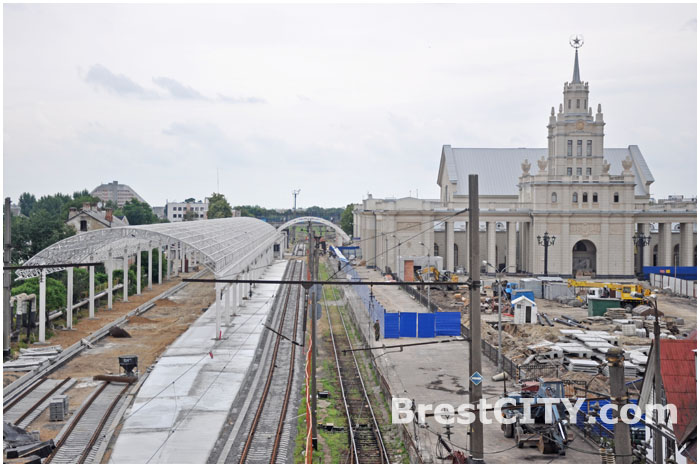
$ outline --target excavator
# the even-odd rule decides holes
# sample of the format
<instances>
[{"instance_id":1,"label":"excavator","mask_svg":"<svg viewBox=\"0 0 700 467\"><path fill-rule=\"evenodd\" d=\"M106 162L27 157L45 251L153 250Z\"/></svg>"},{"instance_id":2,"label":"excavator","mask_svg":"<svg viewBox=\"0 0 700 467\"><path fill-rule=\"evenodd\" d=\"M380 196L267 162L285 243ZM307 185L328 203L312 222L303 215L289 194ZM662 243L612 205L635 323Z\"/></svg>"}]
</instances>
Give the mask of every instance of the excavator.
<instances>
[{"instance_id":1,"label":"excavator","mask_svg":"<svg viewBox=\"0 0 700 467\"><path fill-rule=\"evenodd\" d=\"M621 306L630 311L636 306L644 303L644 297L649 296L652 292L639 284L626 284L598 282L570 279L567 281L569 288L582 289L587 289L585 299L592 298L617 298L621 300Z\"/></svg>"},{"instance_id":2,"label":"excavator","mask_svg":"<svg viewBox=\"0 0 700 467\"><path fill-rule=\"evenodd\" d=\"M449 271L444 271L440 272L438 269L433 266L428 266L418 271L416 275L419 281L424 282L424 278L425 277L429 279L425 282L437 281L442 282L451 282L455 283L459 281L459 279L457 275ZM457 290L457 285L447 285L449 286L443 286L448 290Z\"/></svg>"}]
</instances>

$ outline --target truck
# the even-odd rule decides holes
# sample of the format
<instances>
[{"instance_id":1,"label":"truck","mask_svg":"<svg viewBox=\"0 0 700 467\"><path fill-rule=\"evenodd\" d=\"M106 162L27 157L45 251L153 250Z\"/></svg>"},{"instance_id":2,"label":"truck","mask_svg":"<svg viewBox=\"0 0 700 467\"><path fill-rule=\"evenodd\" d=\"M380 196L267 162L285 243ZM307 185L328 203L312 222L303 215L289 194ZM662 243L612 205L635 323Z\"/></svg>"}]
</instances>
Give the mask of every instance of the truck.
<instances>
[{"instance_id":1,"label":"truck","mask_svg":"<svg viewBox=\"0 0 700 467\"><path fill-rule=\"evenodd\" d=\"M598 282L569 279L568 284L569 288L582 289L586 292L583 294L577 294L577 296L586 302L591 298L618 298L621 302L621 306L631 312L634 307L644 303L644 298L650 295L651 291L638 284L627 284Z\"/></svg>"},{"instance_id":2,"label":"truck","mask_svg":"<svg viewBox=\"0 0 700 467\"><path fill-rule=\"evenodd\" d=\"M553 404L552 409L552 419L550 423L546 422L545 412L546 408L539 400L549 398L565 398L564 382L557 380L545 380L539 377L538 381L522 382L520 392L507 394L517 402L505 405L501 411L504 418L515 418L515 423L509 424L502 423L501 427L506 438L514 438L516 444L519 449L529 446L537 446L542 455L556 453L560 455L565 455L567 446L573 439L573 435L568 430L568 421L566 417L566 410L563 403ZM526 398L532 400L532 407L530 417L535 423L526 422L523 405L521 401Z\"/></svg>"}]
</instances>

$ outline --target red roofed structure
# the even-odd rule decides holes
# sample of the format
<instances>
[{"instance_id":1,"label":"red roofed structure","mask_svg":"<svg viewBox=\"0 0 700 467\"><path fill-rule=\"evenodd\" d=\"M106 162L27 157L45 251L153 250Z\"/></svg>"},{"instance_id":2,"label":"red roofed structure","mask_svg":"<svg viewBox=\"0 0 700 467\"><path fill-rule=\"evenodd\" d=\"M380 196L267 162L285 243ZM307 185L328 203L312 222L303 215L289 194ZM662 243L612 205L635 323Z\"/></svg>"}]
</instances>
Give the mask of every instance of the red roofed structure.
<instances>
[{"instance_id":1,"label":"red roofed structure","mask_svg":"<svg viewBox=\"0 0 700 467\"><path fill-rule=\"evenodd\" d=\"M688 431L697 417L697 390L696 359L697 339L676 340L660 339L661 376L663 392L666 403L675 405L677 412L677 420L672 429L675 436L677 448L681 448L682 442L690 439ZM653 342L641 393L640 404L653 403L652 393L655 368ZM694 446L688 446L684 455L695 450ZM687 460L694 462L695 458Z\"/></svg>"}]
</instances>

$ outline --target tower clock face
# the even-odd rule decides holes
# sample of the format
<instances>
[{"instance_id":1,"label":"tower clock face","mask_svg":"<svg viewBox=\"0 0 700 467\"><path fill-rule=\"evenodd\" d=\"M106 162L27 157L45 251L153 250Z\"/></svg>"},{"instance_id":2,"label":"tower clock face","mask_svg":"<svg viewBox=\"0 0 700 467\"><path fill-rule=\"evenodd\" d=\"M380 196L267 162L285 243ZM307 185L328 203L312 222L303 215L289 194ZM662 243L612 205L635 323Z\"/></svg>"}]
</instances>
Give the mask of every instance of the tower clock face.
<instances>
[{"instance_id":1,"label":"tower clock face","mask_svg":"<svg viewBox=\"0 0 700 467\"><path fill-rule=\"evenodd\" d=\"M583 130L585 125L583 120L578 120L576 124L576 129L579 130Z\"/></svg>"}]
</instances>

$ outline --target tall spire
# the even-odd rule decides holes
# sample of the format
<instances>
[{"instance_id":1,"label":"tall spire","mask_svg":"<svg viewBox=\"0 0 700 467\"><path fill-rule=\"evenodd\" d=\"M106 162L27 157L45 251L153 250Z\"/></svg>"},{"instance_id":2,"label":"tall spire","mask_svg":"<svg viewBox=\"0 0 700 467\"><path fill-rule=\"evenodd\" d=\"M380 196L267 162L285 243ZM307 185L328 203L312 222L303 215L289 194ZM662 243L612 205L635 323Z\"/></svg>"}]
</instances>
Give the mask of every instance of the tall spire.
<instances>
[{"instance_id":1,"label":"tall spire","mask_svg":"<svg viewBox=\"0 0 700 467\"><path fill-rule=\"evenodd\" d=\"M575 54L574 70L573 73L572 84L580 84L581 82L580 77L579 66L578 53L578 49L576 49Z\"/></svg>"}]
</instances>

